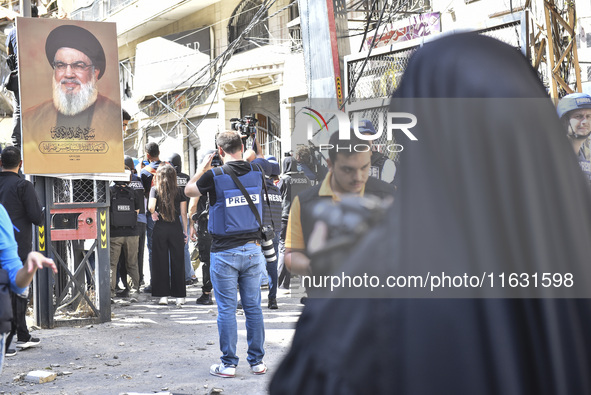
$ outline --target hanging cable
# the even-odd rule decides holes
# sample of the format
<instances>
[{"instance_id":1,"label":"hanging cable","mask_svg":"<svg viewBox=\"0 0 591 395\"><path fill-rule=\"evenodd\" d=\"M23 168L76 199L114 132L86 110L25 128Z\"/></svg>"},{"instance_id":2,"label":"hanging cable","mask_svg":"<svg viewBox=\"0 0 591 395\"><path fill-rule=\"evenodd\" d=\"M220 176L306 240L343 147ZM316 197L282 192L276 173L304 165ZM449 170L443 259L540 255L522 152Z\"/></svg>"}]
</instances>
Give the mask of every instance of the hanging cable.
<instances>
[{"instance_id":1,"label":"hanging cable","mask_svg":"<svg viewBox=\"0 0 591 395\"><path fill-rule=\"evenodd\" d=\"M183 82L160 97L168 96L167 95L193 78L194 82L182 92L179 95L186 93L202 77L205 72L214 67L221 59L221 65L218 66L214 74L196 96L189 108L184 114L185 115L194 107L198 104L200 99L204 92L208 92L213 83L216 82L219 87L219 76L223 68L236 48L247 33L251 30L253 26L272 17L285 10L295 3L295 0L291 3L264 19L261 19L262 16L276 1L267 2L262 5L259 11L248 26L236 40L228 45L227 49L205 67L188 78ZM135 133L130 134L127 138L132 138L152 127L159 122L160 118L168 113L167 109L164 106L158 113L153 115L150 124L137 130ZM140 110L142 111L159 101L156 99L145 105ZM182 117L171 127L171 133L184 118ZM191 134L196 133L196 125L189 121L193 127L187 138ZM203 119L209 114L209 110L202 118ZM214 98L218 95L216 90ZM166 137L170 133L165 133Z\"/></svg>"},{"instance_id":2,"label":"hanging cable","mask_svg":"<svg viewBox=\"0 0 591 395\"><path fill-rule=\"evenodd\" d=\"M236 48L243 39L257 23L261 23L261 18L276 1L277 0L271 0L263 3L249 24L233 42L228 47L213 63L217 63L217 60L221 59L221 63L215 71L208 84L209 85L218 79L222 72L223 68L230 59ZM201 91L187 109L184 113L170 129L170 132L174 131L175 129L192 109L196 106L206 89L201 89ZM169 136L169 132L164 134L160 141ZM207 112L199 123L199 125L208 114ZM196 127L190 133L196 133ZM216 91L214 95L218 95ZM187 136L188 139L189 134Z\"/></svg>"}]
</instances>

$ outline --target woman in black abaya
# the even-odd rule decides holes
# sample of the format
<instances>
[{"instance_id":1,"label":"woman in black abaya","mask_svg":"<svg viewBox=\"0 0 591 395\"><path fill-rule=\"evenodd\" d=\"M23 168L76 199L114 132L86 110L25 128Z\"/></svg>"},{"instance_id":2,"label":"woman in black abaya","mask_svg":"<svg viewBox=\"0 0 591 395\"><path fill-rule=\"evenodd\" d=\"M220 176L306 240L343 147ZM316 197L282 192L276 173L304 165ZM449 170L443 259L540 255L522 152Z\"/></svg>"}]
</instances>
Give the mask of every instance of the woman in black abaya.
<instances>
[{"instance_id":1,"label":"woman in black abaya","mask_svg":"<svg viewBox=\"0 0 591 395\"><path fill-rule=\"evenodd\" d=\"M405 142L397 176L400 189L385 221L367 234L341 268L346 274L406 275L443 272L475 274L494 273L495 287L443 289L432 292L407 289L372 295L382 298L363 298L361 291L354 294L336 292L335 296L360 296L355 299L328 298L306 306L298 323L292 346L273 378L270 388L272 394L538 394L591 394L591 304L589 298L588 269L591 252L591 195L547 94L529 63L516 49L488 37L468 33L442 38L420 48L410 61L390 111L412 112L419 120L412 131L419 141ZM521 273L573 273L574 287L500 287L498 274Z\"/></svg>"}]
</instances>

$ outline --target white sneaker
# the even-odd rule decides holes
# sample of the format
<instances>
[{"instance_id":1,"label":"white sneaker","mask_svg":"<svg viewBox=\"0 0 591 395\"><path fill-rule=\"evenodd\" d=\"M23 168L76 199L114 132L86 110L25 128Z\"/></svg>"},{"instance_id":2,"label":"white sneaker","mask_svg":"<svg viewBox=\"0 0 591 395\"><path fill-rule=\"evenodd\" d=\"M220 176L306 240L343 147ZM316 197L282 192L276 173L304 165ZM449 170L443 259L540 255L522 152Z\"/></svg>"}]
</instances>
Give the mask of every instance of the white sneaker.
<instances>
[{"instance_id":1,"label":"white sneaker","mask_svg":"<svg viewBox=\"0 0 591 395\"><path fill-rule=\"evenodd\" d=\"M255 365L251 365L251 369L254 374L259 375L265 374L267 372L267 368L266 364L262 361Z\"/></svg>"},{"instance_id":2,"label":"white sneaker","mask_svg":"<svg viewBox=\"0 0 591 395\"><path fill-rule=\"evenodd\" d=\"M235 376L236 367L232 365L224 365L224 363L219 363L221 364L217 364L211 365L210 370L210 374L221 377L226 378L231 378Z\"/></svg>"},{"instance_id":3,"label":"white sneaker","mask_svg":"<svg viewBox=\"0 0 591 395\"><path fill-rule=\"evenodd\" d=\"M168 303L168 297L164 296L166 297L161 297L158 303L160 305L167 305Z\"/></svg>"},{"instance_id":4,"label":"white sneaker","mask_svg":"<svg viewBox=\"0 0 591 395\"><path fill-rule=\"evenodd\" d=\"M176 298L176 305L179 306L180 306L186 303L186 299L183 297L179 298Z\"/></svg>"},{"instance_id":5,"label":"white sneaker","mask_svg":"<svg viewBox=\"0 0 591 395\"><path fill-rule=\"evenodd\" d=\"M29 335L29 339L25 341L18 340L16 343L16 348L25 349L32 347L38 346L40 343L40 339L36 338L31 335Z\"/></svg>"}]
</instances>

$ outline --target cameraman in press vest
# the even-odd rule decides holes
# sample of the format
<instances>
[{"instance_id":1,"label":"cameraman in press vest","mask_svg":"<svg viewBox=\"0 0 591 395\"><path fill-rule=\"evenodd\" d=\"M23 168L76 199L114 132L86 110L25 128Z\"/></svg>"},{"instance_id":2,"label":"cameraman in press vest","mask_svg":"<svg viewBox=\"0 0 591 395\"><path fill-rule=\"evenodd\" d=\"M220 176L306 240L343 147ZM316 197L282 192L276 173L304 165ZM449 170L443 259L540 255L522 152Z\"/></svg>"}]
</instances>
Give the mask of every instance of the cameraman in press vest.
<instances>
[{"instance_id":1,"label":"cameraman in press vest","mask_svg":"<svg viewBox=\"0 0 591 395\"><path fill-rule=\"evenodd\" d=\"M278 309L276 298L277 297L278 275L278 261L279 239L281 228L282 203L281 194L278 187L273 183L272 176L278 176L280 173L280 167L276 160L272 163L262 155L262 150L258 142L255 140L254 150L247 150L244 155L245 160L260 167L264 173L266 188L263 194L264 201L263 208L263 225L273 229L275 236L271 242L262 242L262 248L266 261L266 271L268 275L268 280L264 278L263 283L267 282L269 287L268 300L268 309Z\"/></svg>"},{"instance_id":2,"label":"cameraman in press vest","mask_svg":"<svg viewBox=\"0 0 591 395\"><path fill-rule=\"evenodd\" d=\"M286 156L283 162L283 172L280 176L280 180L278 186L280 190L282 198L282 211L280 237L278 259L278 288L284 290L290 290L291 276L290 272L285 265L285 241L290 210L293 199L300 193L317 184L316 178L309 178L300 162L304 162L302 158L309 154L310 150L308 146L299 146L296 150L293 156Z\"/></svg>"},{"instance_id":3,"label":"cameraman in press vest","mask_svg":"<svg viewBox=\"0 0 591 395\"><path fill-rule=\"evenodd\" d=\"M138 236L138 253L137 257L139 278L140 287L143 283L143 270L144 254L146 235L146 208L144 203L139 206L139 212L137 216L136 233ZM135 168L135 163L133 158L127 155L124 156L124 161L126 169L131 169L131 182L127 185L133 189L141 202L144 202L144 188ZM123 251L120 256L118 264L118 278L120 278L123 284L124 288L122 291L117 291L117 296L124 297L129 297L130 288L127 279L126 256L125 251ZM125 123L126 117L126 113L123 109L123 118ZM126 127L124 122L124 131Z\"/></svg>"},{"instance_id":4,"label":"cameraman in press vest","mask_svg":"<svg viewBox=\"0 0 591 395\"><path fill-rule=\"evenodd\" d=\"M137 297L140 284L138 264L138 250L139 236L136 229L138 216L143 200L129 184L130 181L116 181L110 188L111 201L110 210L110 255L111 277L111 298L116 297L117 273L117 266L121 252L124 251L125 257L125 265L127 273L131 279L131 288L129 292L130 297Z\"/></svg>"},{"instance_id":5,"label":"cameraman in press vest","mask_svg":"<svg viewBox=\"0 0 591 395\"><path fill-rule=\"evenodd\" d=\"M237 304L237 288L239 287L245 317L248 342L247 361L253 374L264 374L268 370L263 360L265 335L261 302L260 280L265 268L265 259L261 250L262 227L261 222L263 198L263 177L257 166L243 160L244 147L239 133L232 131L221 132L217 137L218 152L207 156L185 188L186 196L193 197L209 194L210 205L208 230L212 237L210 257L210 273L218 308L217 324L220 338L221 362L210 367L210 374L222 377L234 377L239 358L236 354L237 336L236 308ZM211 162L217 154L222 159L223 166L212 169Z\"/></svg>"}]
</instances>

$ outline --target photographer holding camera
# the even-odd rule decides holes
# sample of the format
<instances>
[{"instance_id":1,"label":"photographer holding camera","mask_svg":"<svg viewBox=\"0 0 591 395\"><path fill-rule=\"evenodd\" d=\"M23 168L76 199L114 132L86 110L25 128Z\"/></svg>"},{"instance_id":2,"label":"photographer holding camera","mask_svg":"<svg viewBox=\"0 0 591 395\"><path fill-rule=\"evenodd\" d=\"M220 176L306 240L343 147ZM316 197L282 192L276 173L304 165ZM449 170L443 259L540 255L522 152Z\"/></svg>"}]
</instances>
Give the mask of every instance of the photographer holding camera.
<instances>
[{"instance_id":1,"label":"photographer holding camera","mask_svg":"<svg viewBox=\"0 0 591 395\"><path fill-rule=\"evenodd\" d=\"M285 264L291 273L306 275L323 273L327 268L311 267L310 258L306 250L312 240L310 236L315 224L315 220L318 216L314 211L320 202L336 202L347 196L374 196L382 199L392 197L394 193L394 189L392 185L373 177L369 177L371 162L371 151L356 151L350 147L365 143L352 133L350 140L341 140L337 131L331 135L329 142L329 172L323 182L298 194L292 201L287 226L285 245Z\"/></svg>"},{"instance_id":2,"label":"photographer holding camera","mask_svg":"<svg viewBox=\"0 0 591 395\"><path fill-rule=\"evenodd\" d=\"M209 372L213 375L223 377L234 377L239 359L236 354L237 334L237 326L235 313L237 305L237 287L239 287L245 317L248 342L248 353L247 360L254 374L264 374L268 370L263 360L265 335L261 302L260 279L265 267L265 259L261 250L261 238L265 236L261 231L263 180L262 174L256 165L252 165L242 159L244 148L240 134L235 131L221 132L217 137L218 154L224 165L213 169L211 163L215 154L207 155L185 188L186 196L193 197L209 194L210 205L208 230L212 237L210 257L210 273L218 308L218 317L217 322L220 339L221 363L212 365Z\"/></svg>"},{"instance_id":3,"label":"photographer holding camera","mask_svg":"<svg viewBox=\"0 0 591 395\"><path fill-rule=\"evenodd\" d=\"M256 141L256 123L259 121L252 115L246 115L242 119L236 118L230 118L231 125L231 129L239 132L243 145L246 146L247 140L252 137L253 141L253 148L255 147Z\"/></svg>"}]
</instances>

